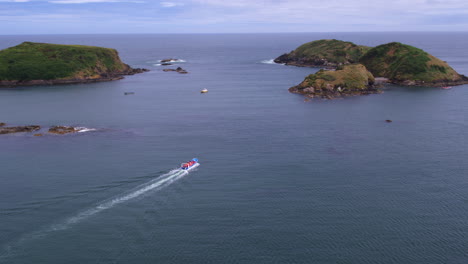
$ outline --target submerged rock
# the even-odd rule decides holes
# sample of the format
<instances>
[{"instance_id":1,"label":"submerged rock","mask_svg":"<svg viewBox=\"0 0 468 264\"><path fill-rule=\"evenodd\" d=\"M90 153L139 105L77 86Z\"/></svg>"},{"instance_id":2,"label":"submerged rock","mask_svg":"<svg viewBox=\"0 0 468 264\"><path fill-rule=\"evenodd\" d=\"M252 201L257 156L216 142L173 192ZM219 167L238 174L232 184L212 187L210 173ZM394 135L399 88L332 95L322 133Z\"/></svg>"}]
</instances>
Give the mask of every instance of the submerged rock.
<instances>
[{"instance_id":1,"label":"submerged rock","mask_svg":"<svg viewBox=\"0 0 468 264\"><path fill-rule=\"evenodd\" d=\"M32 132L40 129L41 127L37 125L28 125L30 126L26 126L8 127L0 127L0 134L21 133L19 132Z\"/></svg>"}]
</instances>

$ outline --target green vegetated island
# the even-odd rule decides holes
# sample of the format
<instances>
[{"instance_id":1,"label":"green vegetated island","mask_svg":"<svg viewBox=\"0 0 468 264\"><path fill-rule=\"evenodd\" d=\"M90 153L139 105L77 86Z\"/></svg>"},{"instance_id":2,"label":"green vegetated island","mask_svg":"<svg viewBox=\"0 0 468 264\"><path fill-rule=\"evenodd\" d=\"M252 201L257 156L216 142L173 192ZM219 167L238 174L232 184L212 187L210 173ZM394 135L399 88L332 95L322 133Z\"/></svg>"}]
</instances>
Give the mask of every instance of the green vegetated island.
<instances>
[{"instance_id":1,"label":"green vegetated island","mask_svg":"<svg viewBox=\"0 0 468 264\"><path fill-rule=\"evenodd\" d=\"M305 67L323 67L317 73L307 76L303 82L289 89L293 93L305 94L309 97L333 98L351 95L360 95L380 92L379 87L381 82L387 82L395 84L413 86L447 86L468 84L468 77L459 74L445 62L418 48L400 43L394 42L374 47L361 46L353 43L333 39L331 40L319 40L303 44L293 51L282 55L275 59L275 63Z\"/></svg>"},{"instance_id":2,"label":"green vegetated island","mask_svg":"<svg viewBox=\"0 0 468 264\"><path fill-rule=\"evenodd\" d=\"M0 86L46 85L57 84L63 84L84 83L116 80L122 79L124 75L131 75L147 71L147 69L133 68L122 62L116 50L108 48L78 45L64 45L43 43L25 42L19 45L5 49L0 51Z\"/></svg>"}]
</instances>

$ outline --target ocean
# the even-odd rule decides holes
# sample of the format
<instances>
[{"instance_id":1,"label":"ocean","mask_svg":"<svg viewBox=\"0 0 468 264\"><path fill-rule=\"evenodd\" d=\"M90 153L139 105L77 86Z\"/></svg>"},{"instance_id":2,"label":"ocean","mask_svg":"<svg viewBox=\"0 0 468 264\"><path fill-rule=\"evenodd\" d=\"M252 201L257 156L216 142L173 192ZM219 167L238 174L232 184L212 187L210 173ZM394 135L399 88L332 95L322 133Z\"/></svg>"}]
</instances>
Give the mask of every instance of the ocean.
<instances>
[{"instance_id":1,"label":"ocean","mask_svg":"<svg viewBox=\"0 0 468 264\"><path fill-rule=\"evenodd\" d=\"M460 73L468 75L468 37L466 33L447 32L382 33L210 34L56 35L0 36L0 50L26 41L104 46L117 49L123 61L134 67L149 68L150 72L127 77L118 81L88 84L7 88L0 89L0 121L12 125L41 125L44 133L52 125L69 125L87 128L85 132L68 135L35 137L30 134L0 135L0 263L350 263L467 263L468 259L468 147L468 84L450 89L386 86L382 94L305 102L302 96L289 93L288 89L319 69L287 66L272 63L272 59L308 41L333 38L371 46L397 41L416 46L447 62ZM175 169L195 156L201 164L194 172L180 173ZM165 67L174 68L180 66L190 73L162 72ZM160 59L177 58L173 66L160 66ZM205 87L210 92L200 94Z\"/></svg>"}]
</instances>

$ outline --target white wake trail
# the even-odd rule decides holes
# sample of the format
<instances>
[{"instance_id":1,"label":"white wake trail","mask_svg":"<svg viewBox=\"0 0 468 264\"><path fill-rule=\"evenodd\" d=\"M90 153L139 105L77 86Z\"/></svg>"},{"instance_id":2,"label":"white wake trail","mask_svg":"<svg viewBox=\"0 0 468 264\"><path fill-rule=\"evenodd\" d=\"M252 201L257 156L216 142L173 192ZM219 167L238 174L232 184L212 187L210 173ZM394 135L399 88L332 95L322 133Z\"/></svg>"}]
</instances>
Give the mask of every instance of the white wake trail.
<instances>
[{"instance_id":1,"label":"white wake trail","mask_svg":"<svg viewBox=\"0 0 468 264\"><path fill-rule=\"evenodd\" d=\"M22 237L15 242L5 246L2 251L0 248L0 264L4 258L8 258L14 254L14 250L19 247L24 243L43 237L50 233L57 231L68 229L71 225L76 224L105 210L109 209L117 205L138 197L150 191L157 191L166 187L187 175L189 172L185 170L175 169L155 179L141 185L124 194L102 202L90 209L84 211L74 216L67 219L61 223L53 225L45 229L43 229Z\"/></svg>"},{"instance_id":2,"label":"white wake trail","mask_svg":"<svg viewBox=\"0 0 468 264\"><path fill-rule=\"evenodd\" d=\"M170 172L162 176L157 179L144 184L137 187L131 192L125 195L120 196L107 201L103 202L92 208L78 214L66 220L64 223L52 226L50 231L54 231L66 229L71 225L79 222L103 211L111 208L117 205L138 197L152 190L159 190L173 183L188 174L188 171L178 169Z\"/></svg>"}]
</instances>

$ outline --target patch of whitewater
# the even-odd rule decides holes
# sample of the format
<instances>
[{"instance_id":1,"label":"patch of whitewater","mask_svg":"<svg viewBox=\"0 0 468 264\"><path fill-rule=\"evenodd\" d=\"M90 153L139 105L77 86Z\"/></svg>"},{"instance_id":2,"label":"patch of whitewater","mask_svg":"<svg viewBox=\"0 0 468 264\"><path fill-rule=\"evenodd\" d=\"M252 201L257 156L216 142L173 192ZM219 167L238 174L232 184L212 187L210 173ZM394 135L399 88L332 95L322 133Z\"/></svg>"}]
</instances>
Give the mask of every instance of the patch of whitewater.
<instances>
[{"instance_id":1,"label":"patch of whitewater","mask_svg":"<svg viewBox=\"0 0 468 264\"><path fill-rule=\"evenodd\" d=\"M172 60L164 62L167 63L185 63L186 61L187 60L179 59L174 59ZM154 66L162 66L162 60L158 60L156 61L151 61L147 62L150 63Z\"/></svg>"},{"instance_id":2,"label":"patch of whitewater","mask_svg":"<svg viewBox=\"0 0 468 264\"><path fill-rule=\"evenodd\" d=\"M266 64L282 65L286 65L283 63L278 63L274 62L274 59L270 59L268 60L263 60L259 63Z\"/></svg>"},{"instance_id":3,"label":"patch of whitewater","mask_svg":"<svg viewBox=\"0 0 468 264\"><path fill-rule=\"evenodd\" d=\"M187 62L185 60L181 59L174 59L166 62L169 63L182 63ZM160 59L159 62L162 62Z\"/></svg>"},{"instance_id":4,"label":"patch of whitewater","mask_svg":"<svg viewBox=\"0 0 468 264\"><path fill-rule=\"evenodd\" d=\"M158 191L168 186L189 174L189 172L181 169L176 169L162 175L156 179L152 180L137 187L126 193L102 202L91 208L81 212L67 219L61 223L53 225L45 229L37 231L28 235L22 237L15 242L5 246L0 255L0 261L12 256L17 249L23 244L45 236L49 233L62 230L68 229L71 225L76 224L89 218L101 212L109 209L115 206L136 198L142 196L142 195L151 191Z\"/></svg>"},{"instance_id":5,"label":"patch of whitewater","mask_svg":"<svg viewBox=\"0 0 468 264\"><path fill-rule=\"evenodd\" d=\"M76 127L78 133L82 133L87 132L97 131L98 130L94 128L80 127Z\"/></svg>"}]
</instances>

